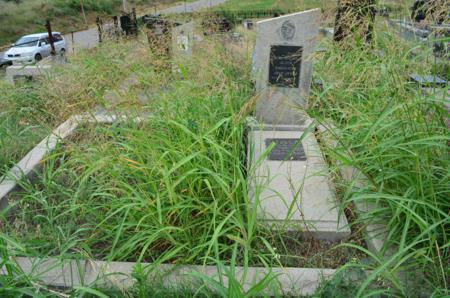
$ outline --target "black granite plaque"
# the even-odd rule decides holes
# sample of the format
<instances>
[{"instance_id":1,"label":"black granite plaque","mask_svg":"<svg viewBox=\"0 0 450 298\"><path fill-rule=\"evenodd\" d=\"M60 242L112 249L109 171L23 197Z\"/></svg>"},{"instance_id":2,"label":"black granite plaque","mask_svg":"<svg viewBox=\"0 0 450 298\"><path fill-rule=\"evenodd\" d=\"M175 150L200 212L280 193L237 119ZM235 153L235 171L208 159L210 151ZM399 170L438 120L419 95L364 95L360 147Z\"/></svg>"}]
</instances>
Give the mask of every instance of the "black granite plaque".
<instances>
[{"instance_id":1,"label":"black granite plaque","mask_svg":"<svg viewBox=\"0 0 450 298\"><path fill-rule=\"evenodd\" d=\"M291 46L275 45L271 47L270 59L269 74L269 84L273 86L291 88L299 88L299 83L302 59L303 47L299 46Z\"/></svg>"},{"instance_id":2,"label":"black granite plaque","mask_svg":"<svg viewBox=\"0 0 450 298\"><path fill-rule=\"evenodd\" d=\"M306 155L300 139L288 139L278 138L274 139L270 138L265 140L266 148L268 148L272 143L276 143L274 147L269 154L268 159L271 160L278 161L291 160L298 161L302 161L306 160Z\"/></svg>"}]
</instances>

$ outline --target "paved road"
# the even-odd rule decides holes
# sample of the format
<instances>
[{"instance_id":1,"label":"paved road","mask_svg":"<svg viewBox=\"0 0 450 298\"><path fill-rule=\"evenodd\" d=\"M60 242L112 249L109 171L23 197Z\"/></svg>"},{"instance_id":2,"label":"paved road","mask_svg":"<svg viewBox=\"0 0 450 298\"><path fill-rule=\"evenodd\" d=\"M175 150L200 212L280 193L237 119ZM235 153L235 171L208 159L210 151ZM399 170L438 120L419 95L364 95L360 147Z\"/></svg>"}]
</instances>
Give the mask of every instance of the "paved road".
<instances>
[{"instance_id":1,"label":"paved road","mask_svg":"<svg viewBox=\"0 0 450 298\"><path fill-rule=\"evenodd\" d=\"M85 30L76 32L72 34L67 34L63 37L65 37L67 43L67 47L69 52L82 48L88 48L95 47L99 42L97 29L96 27ZM158 14L163 14L180 13L197 11L202 9L206 9L211 7L219 5L227 1L228 0L199 0L191 3L182 4L157 11ZM105 26L111 25L110 23Z\"/></svg>"}]
</instances>

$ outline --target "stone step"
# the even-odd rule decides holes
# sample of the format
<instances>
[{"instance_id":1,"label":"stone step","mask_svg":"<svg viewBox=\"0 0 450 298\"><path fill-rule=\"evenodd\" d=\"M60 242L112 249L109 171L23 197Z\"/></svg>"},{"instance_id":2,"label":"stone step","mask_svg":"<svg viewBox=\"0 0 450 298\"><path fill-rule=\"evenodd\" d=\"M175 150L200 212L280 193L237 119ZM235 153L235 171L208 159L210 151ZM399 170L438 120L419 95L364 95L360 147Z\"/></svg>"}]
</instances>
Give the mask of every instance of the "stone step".
<instances>
[{"instance_id":1,"label":"stone step","mask_svg":"<svg viewBox=\"0 0 450 298\"><path fill-rule=\"evenodd\" d=\"M285 127L278 129L271 128L274 130L254 129L249 133L249 142L248 155L249 159L250 195L252 204L256 205L258 217L264 223L278 229L284 229L288 231L296 231L306 236L313 236L318 239L332 241L339 240L350 235L350 230L345 214L339 214L334 187L329 178L329 171L321 152L313 131L304 127L299 127L295 130L288 131ZM268 149L273 142L278 143L268 154ZM295 154L289 159L280 156L293 153ZM293 142L295 150L288 148ZM300 143L304 150L299 150Z\"/></svg>"}]
</instances>

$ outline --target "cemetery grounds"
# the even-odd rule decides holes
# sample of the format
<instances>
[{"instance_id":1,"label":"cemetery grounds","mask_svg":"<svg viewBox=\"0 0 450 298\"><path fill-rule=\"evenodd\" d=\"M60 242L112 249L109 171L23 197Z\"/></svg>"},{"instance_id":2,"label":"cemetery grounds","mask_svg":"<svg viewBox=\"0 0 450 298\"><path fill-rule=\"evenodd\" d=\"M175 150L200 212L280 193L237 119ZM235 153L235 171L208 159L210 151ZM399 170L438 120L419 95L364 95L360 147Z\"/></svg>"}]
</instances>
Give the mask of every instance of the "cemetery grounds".
<instances>
[{"instance_id":1,"label":"cemetery grounds","mask_svg":"<svg viewBox=\"0 0 450 298\"><path fill-rule=\"evenodd\" d=\"M245 138L247 117L252 115L258 96L254 94L250 71L254 32L239 29L245 37L243 43L231 45L220 38L208 37L196 48L191 61L178 62L179 71L173 72L165 60L150 50L145 39L107 41L97 48L79 52L70 57L70 66L57 69L58 75L20 84L15 88L0 81L0 168L3 174L49 132L72 115L109 110L127 117L113 124L85 124L46 156L36 177L20 181L20 189L11 195L9 208L0 212L0 248L2 267L6 267L6 274L0 276L0 295L23 296L151 296L181 297L217 295L231 297L251 296L269 291L276 296L276 276L269 274L246 294L231 271L225 273L232 281L228 286L198 275L198 284L167 287L161 280L147 280L146 275L157 267L135 269L133 276L137 284L125 293L113 287L106 289L94 283L68 290L45 287L35 276L21 272L13 257L19 256L138 262L227 266L339 268L340 272L317 288L316 297L417 296L421 294L442 297L448 294L449 270L449 134L444 122L448 114L439 95L422 94L407 78L410 73L429 74L435 69L426 49L416 56L411 55L412 46L401 41L382 19L378 19L375 38L372 46L351 43L337 45L323 37L319 43L325 52L317 52L314 64L314 78L322 80L322 85L314 85L307 113L329 132L317 135L330 168L330 176L336 185L341 211L346 214L352 228L352 235L339 243L326 243L298 237L292 233L267 229L259 224L248 198ZM371 253L364 244L362 226L381 221L389 228L383 257ZM350 165L368 177L364 187L355 189L354 182L343 181L338 168ZM355 203L360 201L375 203L379 207L362 218L355 213ZM117 101L105 101L105 92L116 93ZM119 87L130 75L136 79L126 88ZM415 275L403 276L406 269Z\"/></svg>"}]
</instances>

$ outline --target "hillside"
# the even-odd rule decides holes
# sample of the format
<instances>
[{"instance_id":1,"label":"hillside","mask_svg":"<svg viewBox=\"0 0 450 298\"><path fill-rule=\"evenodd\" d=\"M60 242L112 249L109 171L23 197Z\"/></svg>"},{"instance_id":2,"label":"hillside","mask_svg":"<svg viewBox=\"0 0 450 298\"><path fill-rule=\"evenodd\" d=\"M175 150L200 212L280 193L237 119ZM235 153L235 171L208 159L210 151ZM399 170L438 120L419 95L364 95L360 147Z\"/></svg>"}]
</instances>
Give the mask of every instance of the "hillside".
<instances>
[{"instance_id":1,"label":"hillside","mask_svg":"<svg viewBox=\"0 0 450 298\"><path fill-rule=\"evenodd\" d=\"M0 45L6 45L16 40L18 36L32 32L37 32L46 30L44 26L46 19L52 20L53 26L55 31L69 32L84 29L86 26L81 9L80 0L0 0ZM119 14L122 8L122 0L82 0L88 24L93 24L97 15L114 15ZM129 0L129 5L134 6L141 10L147 8L153 9L155 4L160 8L167 6L180 1L178 0L159 0L155 1L135 0Z\"/></svg>"}]
</instances>

